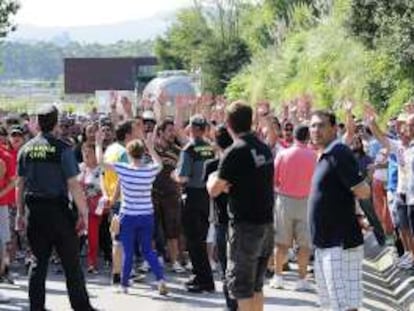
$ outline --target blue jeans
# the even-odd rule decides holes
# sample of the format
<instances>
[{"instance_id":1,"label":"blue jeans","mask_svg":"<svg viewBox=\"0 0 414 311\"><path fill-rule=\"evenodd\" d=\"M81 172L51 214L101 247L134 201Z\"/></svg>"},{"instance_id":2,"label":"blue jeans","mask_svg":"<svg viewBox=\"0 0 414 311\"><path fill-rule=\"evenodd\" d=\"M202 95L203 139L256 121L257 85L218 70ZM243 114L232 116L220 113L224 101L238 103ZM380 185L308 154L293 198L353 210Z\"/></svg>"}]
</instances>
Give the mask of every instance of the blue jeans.
<instances>
[{"instance_id":1,"label":"blue jeans","mask_svg":"<svg viewBox=\"0 0 414 311\"><path fill-rule=\"evenodd\" d=\"M121 280L122 286L127 287L129 283L130 274L132 269L135 242L137 239L141 247L142 254L151 267L151 271L155 274L157 280L163 279L163 270L159 262L156 254L152 248L152 235L154 223L154 219L153 215L138 215L134 216L130 215L121 215L120 220L120 240L123 246L123 254L124 252Z\"/></svg>"}]
</instances>

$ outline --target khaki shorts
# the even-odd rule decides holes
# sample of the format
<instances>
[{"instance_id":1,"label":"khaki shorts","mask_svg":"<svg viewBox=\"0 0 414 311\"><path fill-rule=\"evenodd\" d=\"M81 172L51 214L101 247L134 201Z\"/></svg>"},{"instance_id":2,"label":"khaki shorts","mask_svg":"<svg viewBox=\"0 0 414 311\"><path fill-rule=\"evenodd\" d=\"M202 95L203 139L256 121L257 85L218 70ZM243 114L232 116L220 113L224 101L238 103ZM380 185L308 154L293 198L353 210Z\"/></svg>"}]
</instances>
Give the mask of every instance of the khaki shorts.
<instances>
[{"instance_id":1,"label":"khaki shorts","mask_svg":"<svg viewBox=\"0 0 414 311\"><path fill-rule=\"evenodd\" d=\"M296 199L281 195L279 195L276 201L275 214L275 243L291 247L294 240L299 247L310 247L310 242L307 217L307 199Z\"/></svg>"}]
</instances>

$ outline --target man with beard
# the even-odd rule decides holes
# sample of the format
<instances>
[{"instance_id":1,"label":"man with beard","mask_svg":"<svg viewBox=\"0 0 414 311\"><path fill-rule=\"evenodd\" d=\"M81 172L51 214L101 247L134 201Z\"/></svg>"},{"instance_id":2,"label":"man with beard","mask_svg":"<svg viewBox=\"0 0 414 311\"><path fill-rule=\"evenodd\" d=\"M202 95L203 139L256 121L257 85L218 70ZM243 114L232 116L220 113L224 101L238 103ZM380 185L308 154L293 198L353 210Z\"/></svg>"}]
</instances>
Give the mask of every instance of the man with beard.
<instances>
[{"instance_id":1,"label":"man with beard","mask_svg":"<svg viewBox=\"0 0 414 311\"><path fill-rule=\"evenodd\" d=\"M155 150L162 160L163 165L163 169L158 175L153 185L153 199L155 212L157 212L156 219L161 222L164 235L167 240L167 247L172 271L182 274L185 270L177 261L179 250L178 242L181 230L181 220L180 222L181 213L180 192L178 184L171 178L171 174L176 168L181 149L176 143L176 134L173 120L169 119L165 119L158 127L159 140L155 147Z\"/></svg>"}]
</instances>

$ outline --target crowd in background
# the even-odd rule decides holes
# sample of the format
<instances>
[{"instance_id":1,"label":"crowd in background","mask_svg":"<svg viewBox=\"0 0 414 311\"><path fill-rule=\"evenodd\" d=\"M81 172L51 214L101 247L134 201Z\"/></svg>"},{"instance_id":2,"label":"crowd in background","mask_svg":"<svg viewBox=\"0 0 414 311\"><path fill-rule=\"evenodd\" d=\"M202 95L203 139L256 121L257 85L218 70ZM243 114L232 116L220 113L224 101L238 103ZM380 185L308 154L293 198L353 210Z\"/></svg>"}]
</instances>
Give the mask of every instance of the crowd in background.
<instances>
[{"instance_id":1,"label":"crowd in background","mask_svg":"<svg viewBox=\"0 0 414 311\"><path fill-rule=\"evenodd\" d=\"M160 294L168 294L164 269L178 274L192 272L194 276L186 283L187 290L194 292L215 291L213 275L216 270L224 279L228 265L226 255L229 223L233 218L226 197L206 193L209 175L217 170L226 151L233 143L233 137L228 133L224 115L219 113L195 114L187 121L166 117L159 120L151 109L135 115L129 107L121 117L114 108L110 113L100 114L95 111L86 117L63 113L59 116L57 136L72 148L79 166L79 181L86 197L88 209L87 224L80 233L81 251L86 254L87 274L98 274L105 265L112 270L112 284L127 292L131 279L140 283L150 269L154 273ZM283 111L277 115L266 101L257 103L252 122L252 133L271 150L274 172L273 181L276 203L273 211L275 232L274 254L266 264L266 274L272 288L284 288L283 273L288 268L287 259L297 261L299 276L296 290L313 290L308 280L309 262L313 255L314 238L309 232L308 201L312 187L312 178L323 153L312 139L313 116L311 98L303 97L285 105ZM389 119L383 131L378 125L376 111L369 105L364 105L362 119L355 118L353 102L345 102L343 106L343 122L334 122L337 140L349 147L358 166L359 174L370 184L375 210L387 236L387 243L396 247L399 257L395 264L402 269L411 269L414 265L414 153L411 143L414 138L414 104L408 103L399 116ZM14 262L26 262L28 269L33 261L30 245L25 234L18 226L15 191L19 149L39 132L32 115L11 113L4 116L0 130L0 238L4 244L2 281L13 282L11 267L15 267ZM228 308L237 311L237 303L229 292L225 282L224 290ZM362 230L370 230L357 206L356 211ZM353 307L359 308L360 297Z\"/></svg>"}]
</instances>

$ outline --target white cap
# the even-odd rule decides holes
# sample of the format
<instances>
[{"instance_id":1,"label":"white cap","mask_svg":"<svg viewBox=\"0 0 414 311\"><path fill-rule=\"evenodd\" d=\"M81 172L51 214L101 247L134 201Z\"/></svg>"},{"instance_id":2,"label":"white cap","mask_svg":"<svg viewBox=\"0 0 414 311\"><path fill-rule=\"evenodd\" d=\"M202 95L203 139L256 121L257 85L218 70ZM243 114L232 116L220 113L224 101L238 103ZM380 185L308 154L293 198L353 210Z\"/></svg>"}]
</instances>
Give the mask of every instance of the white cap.
<instances>
[{"instance_id":1,"label":"white cap","mask_svg":"<svg viewBox=\"0 0 414 311\"><path fill-rule=\"evenodd\" d=\"M147 110L143 112L142 116L143 120L154 120L155 122L156 118L154 112L150 110Z\"/></svg>"}]
</instances>

